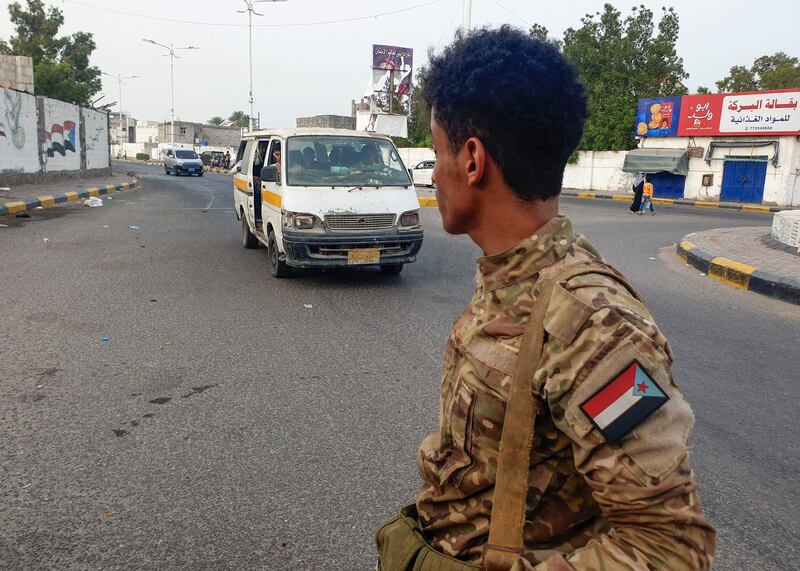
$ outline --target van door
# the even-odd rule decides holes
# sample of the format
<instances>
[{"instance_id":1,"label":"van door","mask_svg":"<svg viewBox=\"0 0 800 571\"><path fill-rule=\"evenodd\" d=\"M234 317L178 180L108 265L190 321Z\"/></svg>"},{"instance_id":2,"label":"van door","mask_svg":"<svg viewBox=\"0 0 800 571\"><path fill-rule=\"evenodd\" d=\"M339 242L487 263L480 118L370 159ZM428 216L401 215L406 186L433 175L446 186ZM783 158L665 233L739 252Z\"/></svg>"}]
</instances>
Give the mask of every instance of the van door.
<instances>
[{"instance_id":1,"label":"van door","mask_svg":"<svg viewBox=\"0 0 800 571\"><path fill-rule=\"evenodd\" d=\"M262 182L261 186L262 204L262 209L264 224L264 231L266 235L267 222L270 222L279 240L281 236L281 230L282 188L283 176L280 176L279 182ZM282 141L276 137L270 140L270 146L265 162L267 166L278 165L278 172L282 175L285 171L283 165L285 161L282 157Z\"/></svg>"},{"instance_id":2,"label":"van door","mask_svg":"<svg viewBox=\"0 0 800 571\"><path fill-rule=\"evenodd\" d=\"M249 158L252 154L254 146L254 140L243 141L244 149L240 148L241 156L241 165L239 171L234 174L234 192L236 196L235 204L237 208L242 208L245 215L249 221L253 222L253 203L252 180L249 174L249 168L250 162Z\"/></svg>"}]
</instances>

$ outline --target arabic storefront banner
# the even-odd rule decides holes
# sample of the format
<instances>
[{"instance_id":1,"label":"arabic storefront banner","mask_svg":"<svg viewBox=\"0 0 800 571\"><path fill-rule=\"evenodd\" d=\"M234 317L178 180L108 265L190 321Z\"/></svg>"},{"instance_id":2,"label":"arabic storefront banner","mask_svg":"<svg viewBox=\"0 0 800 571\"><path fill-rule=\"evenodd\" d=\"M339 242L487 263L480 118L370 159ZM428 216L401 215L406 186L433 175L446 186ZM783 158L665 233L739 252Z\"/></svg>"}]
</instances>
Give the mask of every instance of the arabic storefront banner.
<instances>
[{"instance_id":1,"label":"arabic storefront banner","mask_svg":"<svg viewBox=\"0 0 800 571\"><path fill-rule=\"evenodd\" d=\"M637 110L636 134L640 137L661 136L676 136L672 129L650 128L655 125L654 104L661 102L662 110L665 102L677 99L681 101L674 106L674 116L678 119L670 126L677 128L677 136L761 135L765 134L778 135L800 135L800 90L778 90L774 91L751 92L728 94L700 94L685 96L678 98L640 99ZM643 116L643 109L651 114ZM663 121L663 110L659 118Z\"/></svg>"},{"instance_id":2,"label":"arabic storefront banner","mask_svg":"<svg viewBox=\"0 0 800 571\"><path fill-rule=\"evenodd\" d=\"M678 118L681 106L681 97L670 97L639 99L637 108L636 129L637 136L644 137L673 137L677 135L678 125Z\"/></svg>"}]
</instances>

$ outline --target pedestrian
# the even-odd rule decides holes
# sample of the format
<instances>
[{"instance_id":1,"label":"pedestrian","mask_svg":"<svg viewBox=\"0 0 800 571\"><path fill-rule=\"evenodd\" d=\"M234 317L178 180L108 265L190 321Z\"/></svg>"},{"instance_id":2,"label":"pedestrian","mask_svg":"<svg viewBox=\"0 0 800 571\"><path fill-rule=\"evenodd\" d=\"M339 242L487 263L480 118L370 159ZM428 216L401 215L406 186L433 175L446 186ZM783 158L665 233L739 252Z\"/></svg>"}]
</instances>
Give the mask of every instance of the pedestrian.
<instances>
[{"instance_id":1,"label":"pedestrian","mask_svg":"<svg viewBox=\"0 0 800 571\"><path fill-rule=\"evenodd\" d=\"M643 214L646 207L649 206L650 211L651 215L654 215L653 197L654 188L652 183L646 180L644 181L643 187L641 203L640 208L638 214L641 215Z\"/></svg>"},{"instance_id":2,"label":"pedestrian","mask_svg":"<svg viewBox=\"0 0 800 571\"><path fill-rule=\"evenodd\" d=\"M634 195L633 200L629 208L629 212L632 214L638 212L641 202L643 187L645 179L645 173L638 173L633 183L633 189Z\"/></svg>"},{"instance_id":3,"label":"pedestrian","mask_svg":"<svg viewBox=\"0 0 800 571\"><path fill-rule=\"evenodd\" d=\"M477 262L476 290L467 308L453 325L447 345L441 382L439 429L422 441L416 461L423 485L415 501L376 532L380 571L461 571L466 570L563 571L656 569L673 571L709 569L715 550L715 531L705 520L688 458L687 441L694 415L673 379L671 349L642 300L630 285L557 210L565 164L581 139L587 111L587 98L574 69L553 45L506 26L472 31L431 59L422 96L430 111L432 140L437 157L433 175L443 227L449 234L467 234L484 254Z\"/></svg>"},{"instance_id":4,"label":"pedestrian","mask_svg":"<svg viewBox=\"0 0 800 571\"><path fill-rule=\"evenodd\" d=\"M226 150L224 158L224 168L229 170L230 166L230 152Z\"/></svg>"}]
</instances>

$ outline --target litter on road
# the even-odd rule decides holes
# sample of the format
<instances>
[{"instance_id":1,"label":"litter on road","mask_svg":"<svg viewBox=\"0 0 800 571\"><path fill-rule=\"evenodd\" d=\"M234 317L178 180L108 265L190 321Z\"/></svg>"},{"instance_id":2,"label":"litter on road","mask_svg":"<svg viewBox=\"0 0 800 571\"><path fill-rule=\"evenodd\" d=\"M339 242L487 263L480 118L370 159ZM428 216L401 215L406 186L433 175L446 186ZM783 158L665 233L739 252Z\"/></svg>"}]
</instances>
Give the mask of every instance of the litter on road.
<instances>
[{"instance_id":1,"label":"litter on road","mask_svg":"<svg viewBox=\"0 0 800 571\"><path fill-rule=\"evenodd\" d=\"M108 343L110 339L109 336L103 336L102 335L101 340L103 343Z\"/></svg>"},{"instance_id":2,"label":"litter on road","mask_svg":"<svg viewBox=\"0 0 800 571\"><path fill-rule=\"evenodd\" d=\"M94 208L95 207L102 207L103 205L103 200L98 197L91 197L84 200L83 205L85 206Z\"/></svg>"},{"instance_id":3,"label":"litter on road","mask_svg":"<svg viewBox=\"0 0 800 571\"><path fill-rule=\"evenodd\" d=\"M307 309L312 309L313 307L313 305L311 304L304 304L304 308Z\"/></svg>"},{"instance_id":4,"label":"litter on road","mask_svg":"<svg viewBox=\"0 0 800 571\"><path fill-rule=\"evenodd\" d=\"M48 246L50 241L49 238L45 237L43 239L43 243L46 248Z\"/></svg>"},{"instance_id":5,"label":"litter on road","mask_svg":"<svg viewBox=\"0 0 800 571\"><path fill-rule=\"evenodd\" d=\"M141 228L138 225L132 224L128 226L131 231L137 231Z\"/></svg>"}]
</instances>

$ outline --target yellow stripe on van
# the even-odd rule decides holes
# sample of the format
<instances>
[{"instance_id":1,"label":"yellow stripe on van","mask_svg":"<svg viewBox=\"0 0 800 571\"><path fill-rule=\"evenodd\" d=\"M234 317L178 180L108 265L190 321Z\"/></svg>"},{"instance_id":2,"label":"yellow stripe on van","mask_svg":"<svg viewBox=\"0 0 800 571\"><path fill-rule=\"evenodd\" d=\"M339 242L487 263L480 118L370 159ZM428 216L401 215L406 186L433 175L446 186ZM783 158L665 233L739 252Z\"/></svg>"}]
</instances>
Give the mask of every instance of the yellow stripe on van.
<instances>
[{"instance_id":1,"label":"yellow stripe on van","mask_svg":"<svg viewBox=\"0 0 800 571\"><path fill-rule=\"evenodd\" d=\"M280 209L282 205L282 198L280 195L267 190L262 190L262 200Z\"/></svg>"},{"instance_id":2,"label":"yellow stripe on van","mask_svg":"<svg viewBox=\"0 0 800 571\"><path fill-rule=\"evenodd\" d=\"M252 194L247 190L247 184L245 179L241 178L234 178L234 187L239 190L248 194Z\"/></svg>"}]
</instances>

